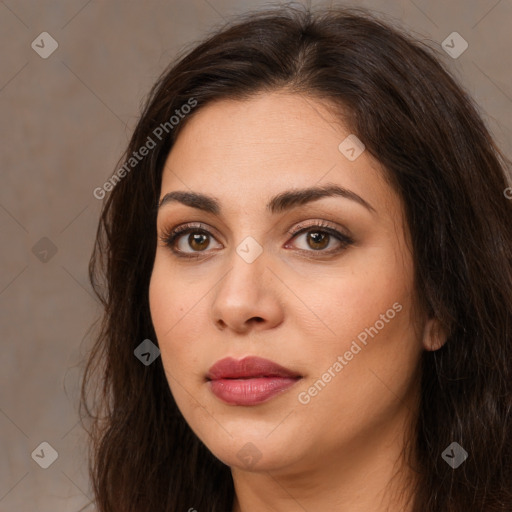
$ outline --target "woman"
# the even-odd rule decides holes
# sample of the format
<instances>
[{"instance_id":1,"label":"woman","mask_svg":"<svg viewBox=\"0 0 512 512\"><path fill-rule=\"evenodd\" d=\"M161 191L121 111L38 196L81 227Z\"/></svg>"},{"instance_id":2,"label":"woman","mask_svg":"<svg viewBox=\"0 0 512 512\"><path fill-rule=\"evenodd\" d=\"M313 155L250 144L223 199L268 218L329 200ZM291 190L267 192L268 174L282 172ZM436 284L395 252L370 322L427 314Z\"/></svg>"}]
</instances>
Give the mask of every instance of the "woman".
<instances>
[{"instance_id":1,"label":"woman","mask_svg":"<svg viewBox=\"0 0 512 512\"><path fill-rule=\"evenodd\" d=\"M105 305L105 317L85 374L83 402L92 419L93 456L91 470L99 511L191 511L228 512L328 510L446 512L511 510L512 203L507 197L506 163L469 98L438 61L434 51L361 9L295 10L288 7L251 14L219 30L172 65L154 86L104 205L90 270L92 284ZM88 395L96 369L101 380L98 395Z\"/></svg>"}]
</instances>

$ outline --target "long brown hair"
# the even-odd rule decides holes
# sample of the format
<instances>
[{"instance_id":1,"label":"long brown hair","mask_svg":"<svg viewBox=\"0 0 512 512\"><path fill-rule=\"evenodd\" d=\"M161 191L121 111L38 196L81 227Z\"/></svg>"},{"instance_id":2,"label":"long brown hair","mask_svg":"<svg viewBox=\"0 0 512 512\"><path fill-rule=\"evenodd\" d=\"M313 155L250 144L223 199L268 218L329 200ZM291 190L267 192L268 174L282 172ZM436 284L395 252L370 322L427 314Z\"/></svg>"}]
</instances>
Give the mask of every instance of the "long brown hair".
<instances>
[{"instance_id":1,"label":"long brown hair","mask_svg":"<svg viewBox=\"0 0 512 512\"><path fill-rule=\"evenodd\" d=\"M154 147L131 168L125 167L105 200L90 266L90 280L106 311L83 380L82 406L92 440L91 475L98 507L101 512L210 511L231 512L234 492L230 468L218 461L190 429L171 395L160 358L147 367L134 357L134 350L145 338L157 343L149 312L148 289L156 247L156 211L164 163L182 127L203 106L217 99L245 99L256 93L283 89L328 102L386 170L388 180L401 196L412 238L416 286L423 308L438 319L449 336L443 348L422 354L421 401L414 437L419 482L415 490L414 512L512 511L512 201L506 198L508 161L498 149L471 99L444 67L434 49L365 10L355 8L305 9L285 7L249 13L229 22L182 55L164 72L152 89L123 159L127 162L151 137ZM440 455L454 441L467 451L468 459L455 470ZM196 106L176 123L169 121L184 104Z\"/></svg>"}]
</instances>

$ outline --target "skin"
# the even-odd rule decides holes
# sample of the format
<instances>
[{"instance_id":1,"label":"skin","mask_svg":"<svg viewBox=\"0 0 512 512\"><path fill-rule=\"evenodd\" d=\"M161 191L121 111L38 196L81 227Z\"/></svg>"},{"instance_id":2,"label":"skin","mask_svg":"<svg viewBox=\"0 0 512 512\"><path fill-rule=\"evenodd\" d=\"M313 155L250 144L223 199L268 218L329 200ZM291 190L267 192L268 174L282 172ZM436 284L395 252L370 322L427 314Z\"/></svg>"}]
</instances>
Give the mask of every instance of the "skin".
<instances>
[{"instance_id":1,"label":"skin","mask_svg":"<svg viewBox=\"0 0 512 512\"><path fill-rule=\"evenodd\" d=\"M160 199L170 191L193 191L215 196L222 206L219 216L174 201L160 207L157 220L158 235L187 222L198 223L212 234L191 246L188 233L181 236L176 248L201 257L194 259L179 258L161 239L158 244L150 286L150 309L170 389L188 424L214 455L231 468L236 494L232 512L347 510L361 512L410 509L412 475L403 462L404 443L419 402L419 360L423 350L439 348L441 342L432 336L433 319L427 319L416 305L412 259L401 201L384 179L381 165L366 151L352 162L341 153L337 146L350 134L323 101L282 91L257 95L245 101L224 100L206 105L189 118L168 157L163 174ZM239 359L250 354L267 358L304 376L291 388L259 406L227 405L212 394L204 376L216 361L229 356ZM323 198L274 215L264 208L271 197L287 189L335 184L358 194L376 210L371 212L353 200L340 197ZM396 302L403 308L377 332L345 366L306 405L298 400L350 347L357 335L377 322ZM352 237L355 243L344 248L332 235L317 246L311 238L317 227L296 236L286 232L303 223L314 226L318 220ZM263 254L249 264L235 250L248 235L263 247ZM252 443L253 465L236 455L248 443ZM326 255L329 250L342 247L338 253Z\"/></svg>"}]
</instances>

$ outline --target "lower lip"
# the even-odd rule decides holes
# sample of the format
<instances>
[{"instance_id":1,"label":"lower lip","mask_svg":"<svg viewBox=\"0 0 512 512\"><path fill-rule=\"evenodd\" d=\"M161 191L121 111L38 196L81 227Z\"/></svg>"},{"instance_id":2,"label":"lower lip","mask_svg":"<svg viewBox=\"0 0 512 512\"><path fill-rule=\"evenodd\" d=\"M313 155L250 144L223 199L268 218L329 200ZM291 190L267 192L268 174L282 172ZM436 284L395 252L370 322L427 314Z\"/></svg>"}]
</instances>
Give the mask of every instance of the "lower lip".
<instances>
[{"instance_id":1,"label":"lower lip","mask_svg":"<svg viewBox=\"0 0 512 512\"><path fill-rule=\"evenodd\" d=\"M226 403L232 405L256 405L267 401L291 387L300 379L296 378L276 377L257 377L259 378L236 379L222 379L209 381L210 390L220 399Z\"/></svg>"}]
</instances>

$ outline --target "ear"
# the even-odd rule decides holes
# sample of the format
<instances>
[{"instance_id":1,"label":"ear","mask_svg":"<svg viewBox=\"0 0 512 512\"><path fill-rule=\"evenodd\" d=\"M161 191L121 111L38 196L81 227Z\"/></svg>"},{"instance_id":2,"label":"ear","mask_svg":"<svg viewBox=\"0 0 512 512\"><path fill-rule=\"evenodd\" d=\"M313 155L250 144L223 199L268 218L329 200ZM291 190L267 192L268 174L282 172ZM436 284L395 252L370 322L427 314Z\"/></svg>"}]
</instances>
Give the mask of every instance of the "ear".
<instances>
[{"instance_id":1,"label":"ear","mask_svg":"<svg viewBox=\"0 0 512 512\"><path fill-rule=\"evenodd\" d=\"M431 351L435 351L442 347L445 343L447 339L448 335L445 329L441 325L439 321L435 318L429 318L426 322L424 327L423 334L423 338L422 343L425 350Z\"/></svg>"}]
</instances>

